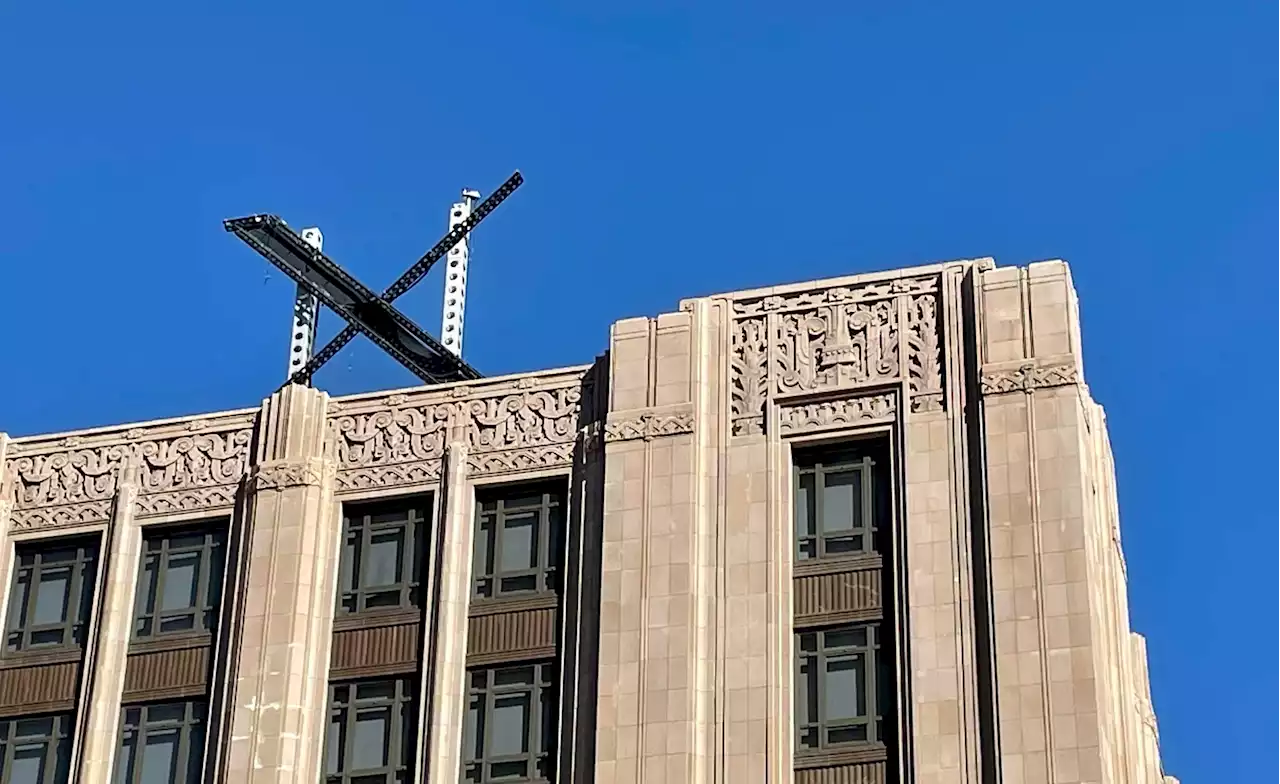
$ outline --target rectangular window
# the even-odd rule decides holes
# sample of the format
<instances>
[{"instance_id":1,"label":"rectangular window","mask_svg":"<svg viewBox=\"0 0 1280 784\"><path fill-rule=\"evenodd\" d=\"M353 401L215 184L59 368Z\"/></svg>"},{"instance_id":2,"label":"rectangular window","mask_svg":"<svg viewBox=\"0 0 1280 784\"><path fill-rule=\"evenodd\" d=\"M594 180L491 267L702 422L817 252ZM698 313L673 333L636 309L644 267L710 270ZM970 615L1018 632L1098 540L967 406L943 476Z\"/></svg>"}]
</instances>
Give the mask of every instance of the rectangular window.
<instances>
[{"instance_id":1,"label":"rectangular window","mask_svg":"<svg viewBox=\"0 0 1280 784\"><path fill-rule=\"evenodd\" d=\"M416 701L417 681L413 678L403 678L337 683L330 686L330 715L325 748L325 784L406 784L412 780L412 759L415 754L417 717Z\"/></svg>"},{"instance_id":2,"label":"rectangular window","mask_svg":"<svg viewBox=\"0 0 1280 784\"><path fill-rule=\"evenodd\" d=\"M70 768L71 738L73 727L73 715L64 713L26 718L0 720L0 784L64 784L69 780Z\"/></svg>"},{"instance_id":3,"label":"rectangular window","mask_svg":"<svg viewBox=\"0 0 1280 784\"><path fill-rule=\"evenodd\" d=\"M91 614L98 553L98 542L96 536L76 539L47 540L36 543L18 545L8 615L6 652L49 651L81 648Z\"/></svg>"},{"instance_id":4,"label":"rectangular window","mask_svg":"<svg viewBox=\"0 0 1280 784\"><path fill-rule=\"evenodd\" d=\"M203 770L207 705L202 699L177 702L124 706L120 754L116 761L115 784L198 784L204 781Z\"/></svg>"},{"instance_id":5,"label":"rectangular window","mask_svg":"<svg viewBox=\"0 0 1280 784\"><path fill-rule=\"evenodd\" d=\"M468 674L469 688L468 710L464 728L462 781L474 784L494 782L537 782L553 780L554 753L556 745L556 696L552 661L471 670Z\"/></svg>"},{"instance_id":6,"label":"rectangular window","mask_svg":"<svg viewBox=\"0 0 1280 784\"><path fill-rule=\"evenodd\" d=\"M478 499L474 548L474 596L480 600L553 593L557 590L557 565L563 514L563 493L549 489L507 487Z\"/></svg>"},{"instance_id":7,"label":"rectangular window","mask_svg":"<svg viewBox=\"0 0 1280 784\"><path fill-rule=\"evenodd\" d=\"M139 581L135 598L135 638L141 639L196 632L213 633L217 623L226 553L224 529L207 527L153 532L145 535Z\"/></svg>"},{"instance_id":8,"label":"rectangular window","mask_svg":"<svg viewBox=\"0 0 1280 784\"><path fill-rule=\"evenodd\" d=\"M424 524L431 505L428 498L352 507L344 517L345 536L340 568L339 615L376 610L413 609L421 606L420 588L423 550L426 545Z\"/></svg>"},{"instance_id":9,"label":"rectangular window","mask_svg":"<svg viewBox=\"0 0 1280 784\"><path fill-rule=\"evenodd\" d=\"M794 489L796 537L797 541L796 560L801 561L880 552L878 538L881 528L877 520L882 504L876 494L875 470L876 462L869 456L848 450L837 452L816 453L797 459Z\"/></svg>"},{"instance_id":10,"label":"rectangular window","mask_svg":"<svg viewBox=\"0 0 1280 784\"><path fill-rule=\"evenodd\" d=\"M892 703L892 673L888 659L882 652L879 622L801 631L796 634L796 675L795 700L798 752L803 753L838 751L862 745L886 742L886 716Z\"/></svg>"}]
</instances>

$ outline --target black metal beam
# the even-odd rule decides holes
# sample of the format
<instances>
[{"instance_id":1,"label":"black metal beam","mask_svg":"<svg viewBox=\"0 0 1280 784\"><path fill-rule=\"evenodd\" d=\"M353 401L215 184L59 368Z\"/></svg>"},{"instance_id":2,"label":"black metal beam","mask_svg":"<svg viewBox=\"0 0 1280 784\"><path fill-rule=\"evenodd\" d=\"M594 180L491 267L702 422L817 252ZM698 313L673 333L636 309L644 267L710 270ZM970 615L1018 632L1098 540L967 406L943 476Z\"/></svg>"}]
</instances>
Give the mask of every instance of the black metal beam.
<instances>
[{"instance_id":1,"label":"black metal beam","mask_svg":"<svg viewBox=\"0 0 1280 784\"><path fill-rule=\"evenodd\" d=\"M523 177L517 170L502 185L479 204L468 218L453 228L389 287L382 293L381 298L387 302L391 302L408 291L427 274L436 261L443 257L523 183ZM286 383L307 383L318 369L334 356L355 337L358 331L354 326L347 326L309 360L304 367L295 372Z\"/></svg>"},{"instance_id":2,"label":"black metal beam","mask_svg":"<svg viewBox=\"0 0 1280 784\"><path fill-rule=\"evenodd\" d=\"M321 252L314 249L279 218L271 215L256 215L224 221L224 226L332 310L425 382L429 384L480 378L478 372L447 350L441 344Z\"/></svg>"}]
</instances>

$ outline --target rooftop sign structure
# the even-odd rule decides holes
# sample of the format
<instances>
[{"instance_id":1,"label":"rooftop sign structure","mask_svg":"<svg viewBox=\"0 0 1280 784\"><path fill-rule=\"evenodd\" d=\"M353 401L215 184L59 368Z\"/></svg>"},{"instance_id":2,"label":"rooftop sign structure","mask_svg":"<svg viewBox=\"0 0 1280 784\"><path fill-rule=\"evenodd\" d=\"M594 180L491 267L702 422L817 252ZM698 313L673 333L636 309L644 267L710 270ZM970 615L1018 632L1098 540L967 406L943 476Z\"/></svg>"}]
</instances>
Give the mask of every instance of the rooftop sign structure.
<instances>
[{"instance_id":1,"label":"rooftop sign structure","mask_svg":"<svg viewBox=\"0 0 1280 784\"><path fill-rule=\"evenodd\" d=\"M349 323L330 343L303 362L301 356L291 356L290 370L294 371L286 383L310 384L312 375L358 334L363 334L429 385L478 378L480 374L460 357L460 335L457 347L446 347L390 304L425 277L433 265L466 239L466 235L523 183L523 176L517 171L498 189L461 220L453 224L448 233L379 296L323 253L319 231L306 228L300 236L276 215L262 214L226 220L223 226L299 284L299 294L295 304L293 354L306 355L313 343L316 312L306 313L310 297L329 308Z\"/></svg>"}]
</instances>

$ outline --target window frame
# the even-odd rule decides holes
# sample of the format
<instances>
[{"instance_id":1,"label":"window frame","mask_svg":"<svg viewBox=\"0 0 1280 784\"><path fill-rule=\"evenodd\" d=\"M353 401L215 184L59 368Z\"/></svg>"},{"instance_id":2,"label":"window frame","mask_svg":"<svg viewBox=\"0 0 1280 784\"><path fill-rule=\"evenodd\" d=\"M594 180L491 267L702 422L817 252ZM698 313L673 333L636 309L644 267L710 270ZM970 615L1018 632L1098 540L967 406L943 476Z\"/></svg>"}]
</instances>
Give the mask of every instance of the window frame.
<instances>
[{"instance_id":1,"label":"window frame","mask_svg":"<svg viewBox=\"0 0 1280 784\"><path fill-rule=\"evenodd\" d=\"M91 536L46 539L16 543L6 622L4 655L9 657L83 650L87 628L92 620L94 596L97 582L101 543L99 537ZM27 621L35 614L42 577L46 572L65 568L70 568L70 577L63 611L64 619L57 623L38 624ZM33 635L62 629L64 634L61 642L50 644L32 643ZM44 559L50 552L73 550L76 554L69 560L46 563ZM22 594L24 580L27 587L22 602L14 601ZM29 556L31 563L23 563Z\"/></svg>"},{"instance_id":2,"label":"window frame","mask_svg":"<svg viewBox=\"0 0 1280 784\"><path fill-rule=\"evenodd\" d=\"M224 591L228 548L228 527L220 522L176 527L164 526L144 531L135 596L132 641L141 642L178 637L212 635L217 630L221 609L221 596ZM169 611L158 609L164 594L165 582L173 557L180 557L196 553L196 604ZM165 621L188 616L192 618L191 628L167 630L160 628ZM201 545L173 548L170 543L176 538L202 536ZM155 570L148 583L148 570L154 558ZM159 543L159 550L150 549L154 543ZM149 621L151 625L144 631L142 626Z\"/></svg>"},{"instance_id":3,"label":"window frame","mask_svg":"<svg viewBox=\"0 0 1280 784\"><path fill-rule=\"evenodd\" d=\"M503 485L490 488L477 495L473 526L471 599L475 602L497 602L554 595L561 591L560 552L563 540L567 494L559 484L540 483L529 485ZM523 515L533 511L538 528L534 541L537 550L536 565L527 568L503 571L500 567L500 556L508 515ZM505 581L532 577L536 585L530 589L504 589ZM512 503L535 497L540 500L533 504Z\"/></svg>"},{"instance_id":4,"label":"window frame","mask_svg":"<svg viewBox=\"0 0 1280 784\"><path fill-rule=\"evenodd\" d=\"M381 775L388 784L407 784L413 780L415 760L419 757L417 731L418 677L410 675L336 681L329 684L327 697L328 705L321 773L323 784L349 784L353 781ZM344 770L346 761L352 759L356 734L355 730L361 710L386 709L390 715L383 753L386 763L380 768ZM330 728L338 719L341 747L337 752L337 771L331 773L329 764L332 752ZM359 687L378 686L392 684L392 696L359 697Z\"/></svg>"},{"instance_id":5,"label":"window frame","mask_svg":"<svg viewBox=\"0 0 1280 784\"><path fill-rule=\"evenodd\" d=\"M491 782L554 782L560 735L558 704L557 662L553 659L529 660L467 668L467 700L464 720L459 781L465 784L487 784ZM492 739L492 720L498 699L516 695L528 695L530 710L529 724L523 739L528 751L520 754L493 755L491 751ZM524 683L501 685L496 682L500 673L532 668L532 678ZM526 777L492 776L492 765L525 763ZM480 709L473 718L472 708L478 700Z\"/></svg>"},{"instance_id":6,"label":"window frame","mask_svg":"<svg viewBox=\"0 0 1280 784\"><path fill-rule=\"evenodd\" d=\"M845 447L840 449L827 449L801 455L794 461L792 487L793 557L798 565L854 557L883 554L881 539L884 529L879 520L882 505L879 501L878 462L869 450ZM859 478L860 497L856 501L862 519L846 529L829 530L824 519L826 476L854 472ZM803 482L812 476L812 487L805 513L812 533L802 532L800 510ZM861 548L829 552L832 541L851 540L859 536L863 538ZM806 548L811 545L813 555L806 555Z\"/></svg>"},{"instance_id":7,"label":"window frame","mask_svg":"<svg viewBox=\"0 0 1280 784\"><path fill-rule=\"evenodd\" d=\"M893 731L892 721L894 698L889 688L894 683L891 658L883 639L886 628L880 620L832 626L796 629L794 633L794 741L797 757L811 756L885 746ZM859 687L865 699L864 712L854 717L828 718L826 682L828 662L850 660L860 655L864 657L863 673ZM832 645L827 643L828 636L860 631L866 630L866 644ZM866 726L866 738L831 742L830 732L856 728ZM813 668L817 705L813 722L809 717L810 702L806 666ZM816 735L817 746L806 743L806 734ZM813 650L806 650L805 638L814 639Z\"/></svg>"},{"instance_id":8,"label":"window frame","mask_svg":"<svg viewBox=\"0 0 1280 784\"><path fill-rule=\"evenodd\" d=\"M175 784L197 784L204 780L208 721L208 702L201 697L183 700L167 700L123 705L121 711L121 725L117 757L112 775L113 784L141 784L148 737L177 731L178 740L176 765L172 773ZM180 719L150 719L149 711L177 707L183 711ZM192 739L198 734L198 742Z\"/></svg>"},{"instance_id":9,"label":"window frame","mask_svg":"<svg viewBox=\"0 0 1280 784\"><path fill-rule=\"evenodd\" d=\"M335 612L337 618L357 617L373 613L391 613L423 609L423 574L426 569L426 550L429 543L428 523L435 507L430 495L343 505L343 537L339 563L339 581ZM368 559L375 537L388 532L399 532L402 538L401 562L397 567L397 582L373 586L365 584L370 564ZM398 600L395 604L369 605L370 598L387 595L398 592ZM396 519L374 520L389 515L397 515Z\"/></svg>"},{"instance_id":10,"label":"window frame","mask_svg":"<svg viewBox=\"0 0 1280 784\"><path fill-rule=\"evenodd\" d=\"M71 748L75 727L75 715L71 712L57 712L21 717L7 717L0 720L0 784L10 784L13 771L14 756L18 746L41 742L46 744L43 755L44 773L39 784L56 784L67 780L71 767ZM36 721L52 720L51 730L47 734L16 736L15 732L19 724Z\"/></svg>"}]
</instances>

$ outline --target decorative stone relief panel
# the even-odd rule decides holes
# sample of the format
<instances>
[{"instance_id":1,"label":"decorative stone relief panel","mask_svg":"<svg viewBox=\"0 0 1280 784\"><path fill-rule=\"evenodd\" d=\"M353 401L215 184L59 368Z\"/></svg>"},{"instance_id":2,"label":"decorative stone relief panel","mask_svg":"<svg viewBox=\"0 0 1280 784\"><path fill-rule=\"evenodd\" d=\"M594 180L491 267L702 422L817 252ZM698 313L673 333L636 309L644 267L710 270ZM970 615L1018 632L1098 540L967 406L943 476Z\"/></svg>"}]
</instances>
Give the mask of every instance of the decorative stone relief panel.
<instances>
[{"instance_id":1,"label":"decorative stone relief panel","mask_svg":"<svg viewBox=\"0 0 1280 784\"><path fill-rule=\"evenodd\" d=\"M907 381L912 393L912 411L938 410L943 405L938 304L939 276L890 280L734 301L730 367L731 404L734 435L749 435L763 433L765 400L775 396Z\"/></svg>"},{"instance_id":2,"label":"decorative stone relief panel","mask_svg":"<svg viewBox=\"0 0 1280 784\"><path fill-rule=\"evenodd\" d=\"M1030 392L1036 389L1079 384L1079 374L1075 362L1069 359L1056 361L1052 360L1028 362L1019 365L1001 368L988 366L984 369L981 379L981 390L983 395L990 395L1021 391Z\"/></svg>"},{"instance_id":3,"label":"decorative stone relief panel","mask_svg":"<svg viewBox=\"0 0 1280 784\"><path fill-rule=\"evenodd\" d=\"M817 432L834 429L841 429L870 424L892 423L897 415L897 394L892 392L880 393L855 397L799 403L794 405L781 404L779 408L779 423L781 434L785 436L808 432Z\"/></svg>"},{"instance_id":4,"label":"decorative stone relief panel","mask_svg":"<svg viewBox=\"0 0 1280 784\"><path fill-rule=\"evenodd\" d=\"M12 526L19 530L103 522L109 519L112 501L125 465L137 465L139 516L229 508L233 505L239 484L247 467L255 412L250 411L130 429L115 429L51 439L16 440L11 443L5 467L8 498L12 505Z\"/></svg>"},{"instance_id":5,"label":"decorative stone relief panel","mask_svg":"<svg viewBox=\"0 0 1280 784\"><path fill-rule=\"evenodd\" d=\"M609 420L604 426L604 440L609 443L633 440L650 440L661 437L690 433L694 431L694 415L691 406L681 406L678 410L662 411L654 410L637 413L629 412L621 417Z\"/></svg>"},{"instance_id":6,"label":"decorative stone relief panel","mask_svg":"<svg viewBox=\"0 0 1280 784\"><path fill-rule=\"evenodd\" d=\"M584 395L592 397L592 382L585 369L566 373L460 386L445 390L426 389L383 397L333 401L330 405L330 426L336 438L338 492L438 482L445 444L453 439L467 444L469 471L478 475L524 471L570 464L578 435Z\"/></svg>"}]
</instances>

